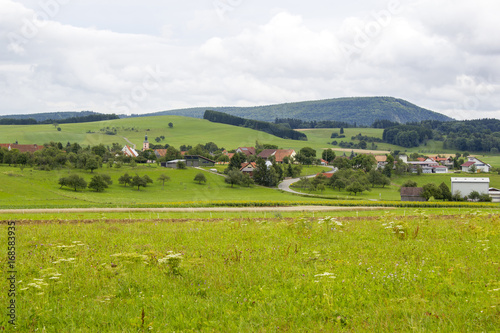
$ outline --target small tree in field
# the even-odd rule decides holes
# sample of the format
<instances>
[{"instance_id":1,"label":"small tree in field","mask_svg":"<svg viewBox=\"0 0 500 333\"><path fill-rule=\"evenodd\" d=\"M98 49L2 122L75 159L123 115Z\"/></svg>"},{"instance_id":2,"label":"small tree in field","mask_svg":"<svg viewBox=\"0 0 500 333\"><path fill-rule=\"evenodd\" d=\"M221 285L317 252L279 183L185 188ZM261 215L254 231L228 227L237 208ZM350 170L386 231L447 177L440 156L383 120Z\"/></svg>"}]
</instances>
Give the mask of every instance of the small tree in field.
<instances>
[{"instance_id":1,"label":"small tree in field","mask_svg":"<svg viewBox=\"0 0 500 333\"><path fill-rule=\"evenodd\" d=\"M200 172L201 173L199 173L194 177L194 181L197 181L200 185L203 181L205 184L207 180L204 174Z\"/></svg>"},{"instance_id":2,"label":"small tree in field","mask_svg":"<svg viewBox=\"0 0 500 333\"><path fill-rule=\"evenodd\" d=\"M132 179L132 177L127 173L126 173L123 175L118 179L119 183L120 184L124 184L126 186L131 183Z\"/></svg>"},{"instance_id":3,"label":"small tree in field","mask_svg":"<svg viewBox=\"0 0 500 333\"><path fill-rule=\"evenodd\" d=\"M108 175L95 175L91 180L89 184L88 183L88 188L95 190L97 192L102 192L106 188L112 183L111 180Z\"/></svg>"},{"instance_id":4,"label":"small tree in field","mask_svg":"<svg viewBox=\"0 0 500 333\"><path fill-rule=\"evenodd\" d=\"M157 180L161 182L162 182L162 186L164 187L165 181L170 181L170 177L164 174L161 174L158 178Z\"/></svg>"},{"instance_id":5,"label":"small tree in field","mask_svg":"<svg viewBox=\"0 0 500 333\"><path fill-rule=\"evenodd\" d=\"M79 189L85 189L87 186L87 182L81 177L75 174L73 174L67 177L63 177L59 179L59 183L61 187L66 186L72 188L76 191Z\"/></svg>"}]
</instances>

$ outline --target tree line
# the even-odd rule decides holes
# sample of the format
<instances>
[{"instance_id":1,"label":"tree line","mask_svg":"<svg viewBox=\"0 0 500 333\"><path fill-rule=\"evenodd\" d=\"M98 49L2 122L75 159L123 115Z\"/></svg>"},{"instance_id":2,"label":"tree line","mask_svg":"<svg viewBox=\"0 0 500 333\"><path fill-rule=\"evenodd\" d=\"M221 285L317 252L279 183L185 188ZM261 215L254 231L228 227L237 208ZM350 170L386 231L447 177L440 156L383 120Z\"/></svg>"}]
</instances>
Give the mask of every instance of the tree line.
<instances>
[{"instance_id":1,"label":"tree line","mask_svg":"<svg viewBox=\"0 0 500 333\"><path fill-rule=\"evenodd\" d=\"M239 126L246 127L256 130L261 131L286 139L298 140L302 140L307 141L307 137L305 134L286 127L286 126L274 124L269 122L247 119L235 116L230 115L226 113L215 111L207 110L204 114L203 118L212 122L227 124L235 126Z\"/></svg>"},{"instance_id":2,"label":"tree line","mask_svg":"<svg viewBox=\"0 0 500 333\"><path fill-rule=\"evenodd\" d=\"M114 114L91 114L93 115L71 117L69 118L56 120L50 119L39 121L33 118L22 119L8 118L0 118L0 125L28 125L51 124L82 123L89 122L93 122L109 120L120 119L118 115Z\"/></svg>"}]
</instances>

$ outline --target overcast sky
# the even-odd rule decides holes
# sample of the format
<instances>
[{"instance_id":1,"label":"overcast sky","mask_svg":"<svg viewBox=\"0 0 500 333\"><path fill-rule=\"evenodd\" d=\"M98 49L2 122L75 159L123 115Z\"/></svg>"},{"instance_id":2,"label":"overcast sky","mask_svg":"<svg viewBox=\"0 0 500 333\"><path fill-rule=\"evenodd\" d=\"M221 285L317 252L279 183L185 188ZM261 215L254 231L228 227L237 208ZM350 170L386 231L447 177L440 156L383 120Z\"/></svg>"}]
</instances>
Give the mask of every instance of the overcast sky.
<instances>
[{"instance_id":1,"label":"overcast sky","mask_svg":"<svg viewBox=\"0 0 500 333\"><path fill-rule=\"evenodd\" d=\"M46 112L91 110L104 113L137 114L180 108L202 106L250 106L354 96L394 96L457 119L500 118L500 1L496 0L369 0L348 1L248 0L133 0L0 0L0 115Z\"/></svg>"}]
</instances>

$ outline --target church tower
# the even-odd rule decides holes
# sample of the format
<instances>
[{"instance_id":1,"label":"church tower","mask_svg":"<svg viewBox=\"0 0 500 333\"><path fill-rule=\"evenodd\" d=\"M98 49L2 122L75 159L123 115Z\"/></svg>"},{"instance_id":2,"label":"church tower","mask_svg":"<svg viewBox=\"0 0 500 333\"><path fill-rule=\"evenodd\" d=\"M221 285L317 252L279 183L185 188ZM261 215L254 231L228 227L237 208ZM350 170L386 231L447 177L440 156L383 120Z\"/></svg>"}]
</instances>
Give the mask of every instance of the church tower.
<instances>
[{"instance_id":1,"label":"church tower","mask_svg":"<svg viewBox=\"0 0 500 333\"><path fill-rule=\"evenodd\" d=\"M149 149L149 145L147 133L145 136L145 141L143 143L143 151L147 150Z\"/></svg>"}]
</instances>

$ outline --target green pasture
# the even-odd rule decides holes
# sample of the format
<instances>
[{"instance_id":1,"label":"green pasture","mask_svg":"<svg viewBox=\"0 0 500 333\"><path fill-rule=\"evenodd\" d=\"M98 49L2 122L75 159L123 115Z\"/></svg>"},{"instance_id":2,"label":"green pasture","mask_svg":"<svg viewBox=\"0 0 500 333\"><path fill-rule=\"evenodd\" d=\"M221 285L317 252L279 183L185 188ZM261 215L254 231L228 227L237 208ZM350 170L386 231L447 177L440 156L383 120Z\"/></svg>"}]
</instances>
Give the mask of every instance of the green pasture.
<instances>
[{"instance_id":1,"label":"green pasture","mask_svg":"<svg viewBox=\"0 0 500 333\"><path fill-rule=\"evenodd\" d=\"M280 332L496 332L500 326L500 216L480 211L462 212L453 216L431 216L424 210L416 210L411 217L392 212L379 212L379 216L351 219L327 213L268 218L246 216L201 220L188 219L180 224L160 221L127 222L127 218L117 222L71 223L60 221L40 223L16 222L16 331L85 332L192 332ZM6 291L0 294L0 304L11 302ZM0 327L10 328L4 313L0 318ZM0 233L7 236L7 223L1 223ZM0 267L6 267L6 257L1 256Z\"/></svg>"},{"instance_id":2,"label":"green pasture","mask_svg":"<svg viewBox=\"0 0 500 333\"><path fill-rule=\"evenodd\" d=\"M201 119L177 116L157 116L153 117L139 117L97 122L72 124L60 124L61 132L54 125L0 125L0 143L12 143L18 141L19 144L43 144L51 141L64 143L75 142L81 145L110 145L115 142L124 145L131 142L141 149L146 133L151 144L168 144L178 148L182 145L189 145L204 144L211 141L229 150L244 146L255 146L255 142L273 144L284 149L293 149L297 151L304 147L311 147L317 150L317 157L321 156L322 150L328 148L341 149L337 146L329 145L333 140L347 142L351 142L351 137L360 133L367 136L382 138L383 129L365 128L344 128L345 139L331 138L331 133L339 133L340 128L328 129L306 129L302 130L308 137L308 141L286 140L258 131L246 128L214 123ZM425 144L414 148L406 148L384 143L375 143L381 152L397 150L408 153L417 152L425 155L454 154L455 150L443 149L442 142L430 140ZM500 155L488 155L481 157L486 162L496 166L500 166ZM116 129L116 135L106 135L102 130ZM165 140L157 143L155 137L165 136ZM174 124L173 129L168 126L169 122ZM369 143L366 151L370 151Z\"/></svg>"},{"instance_id":3,"label":"green pasture","mask_svg":"<svg viewBox=\"0 0 500 333\"><path fill-rule=\"evenodd\" d=\"M110 174L113 184L103 192L95 192L88 189L76 191L67 187L60 188L58 181L61 177L65 177L72 173L78 173L88 182L94 174L87 171L65 169L49 171L40 171L27 168L23 170L14 167L0 166L0 209L13 208L89 207L125 207L133 205L150 206L160 206L164 203L177 203L204 202L222 200L232 201L243 200L274 201L312 201L312 198L306 198L259 186L246 187L229 185L225 183L222 175L215 174L192 168L184 170L175 170L158 167L154 165L138 166L134 168L127 166L118 169L105 166L101 169L95 170L94 173ZM119 185L118 178L126 173L134 177L136 173L140 176L148 175L154 182L145 188L141 188ZM204 172L208 182L200 184L194 181L194 176L200 172ZM165 174L171 178L163 185L157 179L161 174ZM318 167L304 168L306 170L317 172Z\"/></svg>"},{"instance_id":4,"label":"green pasture","mask_svg":"<svg viewBox=\"0 0 500 333\"><path fill-rule=\"evenodd\" d=\"M178 148L182 145L189 145L204 144L211 141L229 150L244 146L255 146L255 142L273 144L284 149L293 149L297 151L307 146L317 149L319 158L323 148L336 148L329 145L331 133L340 129L316 129L303 131L308 135L308 141L302 141L282 139L266 133L246 128L214 123L201 119L177 116L154 116L122 119L98 122L71 124L60 124L61 131L57 131L56 127L52 125L0 125L0 143L12 143L17 140L19 144L43 144L51 141L64 143L71 142L76 142L82 145L110 145L115 142L125 145L130 141L141 149L146 133L151 144L168 144ZM341 140L350 141L351 136L361 133L371 136L381 137L383 130L379 129L361 129L345 129L346 138ZM116 135L106 135L100 129L117 129ZM155 137L165 136L165 140L157 143ZM174 125L172 129L167 126L170 122ZM385 148L395 146L383 144Z\"/></svg>"}]
</instances>

